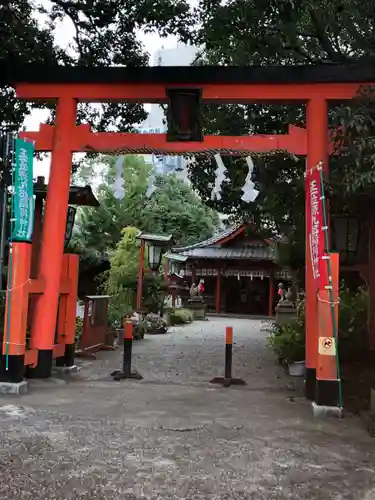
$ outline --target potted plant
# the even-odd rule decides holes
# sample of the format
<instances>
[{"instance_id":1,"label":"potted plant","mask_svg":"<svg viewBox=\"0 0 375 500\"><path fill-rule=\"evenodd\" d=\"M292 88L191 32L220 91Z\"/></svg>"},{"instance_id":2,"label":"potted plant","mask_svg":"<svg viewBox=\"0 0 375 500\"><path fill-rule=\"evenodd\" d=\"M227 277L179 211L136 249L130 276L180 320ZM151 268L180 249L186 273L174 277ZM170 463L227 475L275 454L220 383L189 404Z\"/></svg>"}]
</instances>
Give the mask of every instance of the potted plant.
<instances>
[{"instance_id":1,"label":"potted plant","mask_svg":"<svg viewBox=\"0 0 375 500\"><path fill-rule=\"evenodd\" d=\"M367 349L367 339L368 297L366 289L362 287L355 290L349 290L342 281L340 291L340 309L338 329L339 331L339 356L341 361L364 360L363 356ZM269 333L268 342L278 357L280 362L287 365L290 374L294 376L303 374L305 370L305 301L303 295L300 295L297 301L297 318L292 322L282 325L273 324L267 328Z\"/></svg>"},{"instance_id":2,"label":"potted plant","mask_svg":"<svg viewBox=\"0 0 375 500\"><path fill-rule=\"evenodd\" d=\"M273 325L269 338L269 344L277 355L280 361L288 366L288 371L291 376L303 376L305 372L305 340L304 321L301 321L301 318L297 318L295 321L279 326Z\"/></svg>"}]
</instances>

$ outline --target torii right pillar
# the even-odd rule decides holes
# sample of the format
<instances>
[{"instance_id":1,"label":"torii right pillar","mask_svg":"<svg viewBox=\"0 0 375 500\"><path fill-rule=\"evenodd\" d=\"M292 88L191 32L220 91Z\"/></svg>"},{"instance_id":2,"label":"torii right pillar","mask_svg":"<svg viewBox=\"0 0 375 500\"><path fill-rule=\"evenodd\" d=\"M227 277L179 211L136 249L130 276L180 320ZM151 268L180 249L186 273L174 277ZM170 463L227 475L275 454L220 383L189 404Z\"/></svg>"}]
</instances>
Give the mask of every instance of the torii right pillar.
<instances>
[{"instance_id":1,"label":"torii right pillar","mask_svg":"<svg viewBox=\"0 0 375 500\"><path fill-rule=\"evenodd\" d=\"M306 219L306 266L305 270L306 332L306 369L305 394L308 399L314 401L316 396L316 374L318 351L318 303L317 286L313 276L309 237L308 234L308 225L309 203L308 190L306 189L305 207ZM307 145L307 154L306 169L310 169L315 167L322 162L324 174L328 175L329 161L328 145L329 141L328 128L328 103L324 98L315 97L307 102L306 111Z\"/></svg>"}]
</instances>

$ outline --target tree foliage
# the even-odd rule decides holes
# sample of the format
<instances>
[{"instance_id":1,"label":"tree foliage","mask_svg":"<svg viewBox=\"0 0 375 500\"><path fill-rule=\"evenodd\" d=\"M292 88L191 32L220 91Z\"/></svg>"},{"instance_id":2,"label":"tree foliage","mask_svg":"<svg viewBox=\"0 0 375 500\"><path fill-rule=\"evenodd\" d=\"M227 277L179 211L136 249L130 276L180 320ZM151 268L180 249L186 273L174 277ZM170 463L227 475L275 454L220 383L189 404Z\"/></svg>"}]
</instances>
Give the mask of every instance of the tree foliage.
<instances>
[{"instance_id":1,"label":"tree foliage","mask_svg":"<svg viewBox=\"0 0 375 500\"><path fill-rule=\"evenodd\" d=\"M121 325L125 315L130 313L136 309L136 296L138 280L139 254L139 241L136 236L140 233L138 228L129 226L123 229L121 237L114 250L109 253L110 261L110 268L106 275L104 285L105 290L111 297L109 305L109 312L110 320L119 322ZM160 287L163 281L162 276L156 273L149 272L145 274L143 282L143 305L151 309L158 311L160 298ZM145 257L145 267L147 270L147 254Z\"/></svg>"},{"instance_id":2,"label":"tree foliage","mask_svg":"<svg viewBox=\"0 0 375 500\"><path fill-rule=\"evenodd\" d=\"M36 62L41 63L66 63L68 59L64 51L55 47L51 29L39 26L33 15L33 6L29 0L11 0L6 2L2 2L0 6L0 37L2 41L0 49L0 62L7 64ZM4 85L0 90L0 106L1 112L0 125L1 129L15 130L19 129L25 117L30 112L30 106L23 102L16 100L14 90Z\"/></svg>"},{"instance_id":3,"label":"tree foliage","mask_svg":"<svg viewBox=\"0 0 375 500\"><path fill-rule=\"evenodd\" d=\"M198 27L193 36L194 42L203 47L196 64L259 66L292 64L343 63L361 60L372 64L375 50L374 13L375 2L336 0L327 3L321 0L229 0L225 2L218 0L200 0L195 13L199 20ZM296 251L304 252L304 159L294 161L281 155L264 159L253 158L256 167L253 179L261 193L255 203L245 204L240 200L241 188L248 167L243 159L224 158L228 171L228 180L224 182L222 201L213 203L216 209L233 214L240 218L254 217L261 227L287 235L293 244L285 252L293 257L294 265L303 260L296 257ZM330 177L331 209L353 211L358 196L372 193L375 177L373 91L365 88L361 95L349 102L329 109L330 128L337 130L334 139L341 153L330 159ZM207 132L233 135L286 133L288 123L305 127L305 107L290 105L252 105L209 106L205 110L205 127ZM190 167L190 176L194 187L210 204L210 189L216 167L212 160L203 160Z\"/></svg>"},{"instance_id":4,"label":"tree foliage","mask_svg":"<svg viewBox=\"0 0 375 500\"><path fill-rule=\"evenodd\" d=\"M96 194L101 206L95 208L83 207L78 211L77 230L74 236L74 240L80 240L83 244L83 254L106 255L108 251L115 248L116 244L120 239L123 228L130 226L136 226L142 228L144 224L143 210L147 200L146 193L151 166L146 163L142 157L134 155L128 155L124 157L122 173L125 191L123 199L119 200L115 198L113 186L115 175L115 165L118 158L110 156L102 156L86 161L74 177L74 181L83 184L89 184L96 181L95 176L101 174Z\"/></svg>"},{"instance_id":5,"label":"tree foliage","mask_svg":"<svg viewBox=\"0 0 375 500\"><path fill-rule=\"evenodd\" d=\"M101 206L95 208L80 208L74 240L79 243L84 254L105 255L109 250L114 249L121 236L123 228L136 226L143 231L162 234L172 234L177 244L183 245L193 243L211 236L219 224L218 216L215 211L205 206L192 189L181 180L170 174L156 177L154 183L156 189L150 198L146 195L150 179L151 167L142 157L134 155L126 155L123 160L124 197L120 201L115 198L113 185L114 181L117 157L109 156L102 156L92 160L88 160L76 175L74 181L86 184L92 182L92 171L96 175L101 170L101 180L96 192Z\"/></svg>"},{"instance_id":6,"label":"tree foliage","mask_svg":"<svg viewBox=\"0 0 375 500\"><path fill-rule=\"evenodd\" d=\"M229 65L270 65L325 63L342 63L361 60L373 61L375 48L374 21L374 1L365 2L338 0L327 3L320 0L285 0L281 1L267 0L229 0L224 3L219 0L201 0L196 11L199 21L199 26L194 35L195 42L203 46L199 63ZM340 180L351 195L357 188L363 190L365 185L372 184L375 173L373 166L373 124L372 111L373 92L365 91L358 99L330 110L331 127L344 126L336 137L340 144L348 147L341 150L340 161L333 162L332 169L337 169ZM305 111L297 106L252 105L248 106L220 106L207 112L208 130L232 135L252 133L285 133L287 124L305 125ZM275 165L274 179L268 179L274 184L278 183L279 168ZM199 191L199 174L192 177ZM290 166L292 178L294 166L291 162ZM234 184L233 190L238 192L238 186ZM342 185L339 194L344 192Z\"/></svg>"},{"instance_id":7,"label":"tree foliage","mask_svg":"<svg viewBox=\"0 0 375 500\"><path fill-rule=\"evenodd\" d=\"M105 290L111 297L109 314L112 321L118 321L122 322L124 315L132 311L135 307L135 302L137 281L137 277L139 262L139 246L136 239L139 229L132 227L127 227L122 232L122 236L118 243L116 248L110 252L110 268L107 274L104 286Z\"/></svg>"},{"instance_id":8,"label":"tree foliage","mask_svg":"<svg viewBox=\"0 0 375 500\"><path fill-rule=\"evenodd\" d=\"M328 3L323 0L231 0L224 2L217 0L200 0L196 13L199 18L199 27L195 34L195 42L205 45L204 56L214 64L234 65L297 64L328 62L340 63L371 56L375 48L374 21L374 1L362 2L358 0L333 0Z\"/></svg>"},{"instance_id":9,"label":"tree foliage","mask_svg":"<svg viewBox=\"0 0 375 500\"><path fill-rule=\"evenodd\" d=\"M337 107L333 116L333 124L335 148L337 153L331 160L331 187L336 199L336 205L341 205L341 210L358 210L358 200L371 198L375 193L375 86L367 86L362 88L356 97L346 106ZM343 198L340 193L345 195L343 208Z\"/></svg>"},{"instance_id":10,"label":"tree foliage","mask_svg":"<svg viewBox=\"0 0 375 500\"><path fill-rule=\"evenodd\" d=\"M186 0L55 0L51 0L48 5L40 0L11 0L0 4L0 36L2 43L0 50L0 62L11 64L36 62L40 63L90 66L107 65L142 66L148 64L148 55L136 36L138 31L157 31L162 37L173 33L185 38L190 21L189 5ZM101 106L79 105L79 121L90 121L95 129L104 130L112 129L126 131L147 117L142 105L137 103L109 103ZM14 90L3 86L0 90L1 126L18 130L31 106L17 102L14 97ZM74 37L68 52L58 47L54 41L54 29L63 21L68 21L74 28Z\"/></svg>"},{"instance_id":11,"label":"tree foliage","mask_svg":"<svg viewBox=\"0 0 375 500\"><path fill-rule=\"evenodd\" d=\"M155 180L155 184L156 190L150 199L146 204L143 212L144 224L148 231L163 234L172 234L177 245L189 245L211 237L219 225L219 220L217 212L207 207L188 185L174 175L168 175L158 176Z\"/></svg>"}]
</instances>

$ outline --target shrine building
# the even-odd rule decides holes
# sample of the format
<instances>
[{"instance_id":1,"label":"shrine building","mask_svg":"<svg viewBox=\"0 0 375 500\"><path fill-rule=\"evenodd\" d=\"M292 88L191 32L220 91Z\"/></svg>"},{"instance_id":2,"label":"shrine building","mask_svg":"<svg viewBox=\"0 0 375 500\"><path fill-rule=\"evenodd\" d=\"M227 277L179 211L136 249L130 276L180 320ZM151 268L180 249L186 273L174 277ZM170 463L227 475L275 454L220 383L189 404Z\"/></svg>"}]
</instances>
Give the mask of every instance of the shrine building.
<instances>
[{"instance_id":1,"label":"shrine building","mask_svg":"<svg viewBox=\"0 0 375 500\"><path fill-rule=\"evenodd\" d=\"M263 239L253 231L249 225L241 224L229 228L211 238L192 245L173 249L166 254L166 258L170 275L180 274L189 284L198 283L200 279L204 280L204 296L208 312L215 313L263 316L273 316L275 307L278 300L277 291L277 284L281 281L286 286L290 286L292 277L288 271L280 270L276 262L276 251L274 242Z\"/></svg>"}]
</instances>

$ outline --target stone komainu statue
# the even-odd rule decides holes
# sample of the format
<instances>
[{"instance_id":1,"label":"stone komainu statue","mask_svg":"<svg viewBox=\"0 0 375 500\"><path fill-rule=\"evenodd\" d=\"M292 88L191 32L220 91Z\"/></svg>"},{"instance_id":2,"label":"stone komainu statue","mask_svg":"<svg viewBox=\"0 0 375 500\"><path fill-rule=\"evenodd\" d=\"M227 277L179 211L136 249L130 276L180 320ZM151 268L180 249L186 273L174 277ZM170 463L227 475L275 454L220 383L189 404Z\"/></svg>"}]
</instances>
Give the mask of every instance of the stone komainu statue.
<instances>
[{"instance_id":1,"label":"stone komainu statue","mask_svg":"<svg viewBox=\"0 0 375 500\"><path fill-rule=\"evenodd\" d=\"M196 285L194 282L190 288L190 297L194 298L195 297L199 296L200 292L199 285Z\"/></svg>"},{"instance_id":2,"label":"stone komainu statue","mask_svg":"<svg viewBox=\"0 0 375 500\"><path fill-rule=\"evenodd\" d=\"M192 298L201 297L204 291L204 281L205 280L201 279L197 286L194 282L190 288L190 297Z\"/></svg>"}]
</instances>

